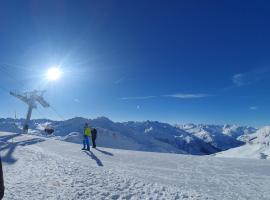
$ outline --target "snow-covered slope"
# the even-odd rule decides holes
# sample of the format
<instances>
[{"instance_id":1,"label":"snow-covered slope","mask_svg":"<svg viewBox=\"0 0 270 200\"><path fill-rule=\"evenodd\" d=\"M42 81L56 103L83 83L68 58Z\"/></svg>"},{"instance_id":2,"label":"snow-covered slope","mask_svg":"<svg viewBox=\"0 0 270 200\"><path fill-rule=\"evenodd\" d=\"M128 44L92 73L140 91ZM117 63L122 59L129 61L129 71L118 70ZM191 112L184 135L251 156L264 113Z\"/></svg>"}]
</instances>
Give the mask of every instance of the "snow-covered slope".
<instances>
[{"instance_id":1,"label":"snow-covered slope","mask_svg":"<svg viewBox=\"0 0 270 200\"><path fill-rule=\"evenodd\" d=\"M218 149L189 133L183 130L178 129L178 128L165 123L148 121L144 122L128 122L124 123L125 127L134 133L132 137L137 137L141 139L142 142L148 140L144 138L152 138L166 144L169 144L174 147L188 153L188 154L199 155L211 154L218 151Z\"/></svg>"},{"instance_id":2,"label":"snow-covered slope","mask_svg":"<svg viewBox=\"0 0 270 200\"><path fill-rule=\"evenodd\" d=\"M270 162L262 160L252 161L248 159L238 159L218 158L210 156L191 156L185 155L142 152L104 148L99 148L90 152L80 152L81 145L53 139L29 135L20 135L12 133L0 133L0 144L6 189L5 200L12 200L23 199L32 200L47 199L51 200L109 199L129 199L133 200L142 199L194 199L198 200L211 199L227 200L244 199L254 199L266 200L270 199L270 192L269 188L270 182Z\"/></svg>"},{"instance_id":3,"label":"snow-covered slope","mask_svg":"<svg viewBox=\"0 0 270 200\"><path fill-rule=\"evenodd\" d=\"M249 158L270 159L270 126L266 126L266 127L259 129L256 133L248 135L242 136L242 139L248 141L245 145L240 147L231 149L217 154L217 156L222 157L236 157Z\"/></svg>"},{"instance_id":4,"label":"snow-covered slope","mask_svg":"<svg viewBox=\"0 0 270 200\"><path fill-rule=\"evenodd\" d=\"M202 125L204 124L197 125L191 124L188 124L184 125L178 125L179 128L193 134L194 135L199 138L217 148L221 150L225 150L243 145L245 142L237 138L240 136L247 135L256 132L256 129L251 127L232 125Z\"/></svg>"}]
</instances>

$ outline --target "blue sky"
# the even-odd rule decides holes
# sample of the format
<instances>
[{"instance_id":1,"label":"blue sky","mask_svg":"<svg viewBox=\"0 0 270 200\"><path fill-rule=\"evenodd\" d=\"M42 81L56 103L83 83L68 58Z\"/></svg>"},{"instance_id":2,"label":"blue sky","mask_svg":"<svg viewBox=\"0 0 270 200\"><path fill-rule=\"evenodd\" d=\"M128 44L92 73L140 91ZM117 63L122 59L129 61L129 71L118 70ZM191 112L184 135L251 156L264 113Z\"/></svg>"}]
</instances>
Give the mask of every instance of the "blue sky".
<instances>
[{"instance_id":1,"label":"blue sky","mask_svg":"<svg viewBox=\"0 0 270 200\"><path fill-rule=\"evenodd\" d=\"M212 123L216 124L233 123L260 126L270 123L270 28L269 23L270 17L268 1L144 1L36 1L0 1L0 101L1 108L0 117L13 117L16 111L19 117L24 117L27 109L25 105L9 95L7 91L24 91L36 89L46 89L45 97L64 119L78 116L90 118L104 116L116 121L140 120L155 120L173 123ZM61 66L63 73L60 80L53 82L45 82L44 77L49 66ZM43 118L60 119L52 110L40 108L32 114L34 118Z\"/></svg>"}]
</instances>

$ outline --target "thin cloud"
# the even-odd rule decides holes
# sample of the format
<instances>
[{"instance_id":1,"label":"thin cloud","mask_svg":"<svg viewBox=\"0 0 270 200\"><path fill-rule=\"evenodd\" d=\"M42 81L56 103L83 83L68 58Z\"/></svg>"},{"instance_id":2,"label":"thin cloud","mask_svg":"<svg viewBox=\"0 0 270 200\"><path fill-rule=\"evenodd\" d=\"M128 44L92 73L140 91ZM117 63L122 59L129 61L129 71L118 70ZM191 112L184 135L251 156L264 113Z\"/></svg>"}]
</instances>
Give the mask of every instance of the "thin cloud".
<instances>
[{"instance_id":1,"label":"thin cloud","mask_svg":"<svg viewBox=\"0 0 270 200\"><path fill-rule=\"evenodd\" d=\"M126 76L124 76L120 78L113 83L116 84L116 85L122 83L124 81L126 81L124 80L128 77Z\"/></svg>"},{"instance_id":2,"label":"thin cloud","mask_svg":"<svg viewBox=\"0 0 270 200\"><path fill-rule=\"evenodd\" d=\"M194 94L178 93L177 94L165 95L163 96L168 97L174 98L185 99L194 99L203 98L211 96L211 95L201 93L195 94Z\"/></svg>"},{"instance_id":3,"label":"thin cloud","mask_svg":"<svg viewBox=\"0 0 270 200\"><path fill-rule=\"evenodd\" d=\"M255 83L264 79L268 78L270 74L270 68L260 68L255 70L243 73L238 73L233 75L232 78L232 82L235 86L239 87L249 85Z\"/></svg>"},{"instance_id":4,"label":"thin cloud","mask_svg":"<svg viewBox=\"0 0 270 200\"><path fill-rule=\"evenodd\" d=\"M233 75L232 80L233 84L240 87L241 86L247 85L251 83L250 82L247 78L247 75L242 73L241 74L237 74Z\"/></svg>"},{"instance_id":5,"label":"thin cloud","mask_svg":"<svg viewBox=\"0 0 270 200\"><path fill-rule=\"evenodd\" d=\"M125 97L119 98L122 100L142 100L155 98L157 96L140 96L138 97Z\"/></svg>"},{"instance_id":6,"label":"thin cloud","mask_svg":"<svg viewBox=\"0 0 270 200\"><path fill-rule=\"evenodd\" d=\"M171 98L188 99L196 99L209 97L214 95L205 94L201 93L192 94L194 93L177 93L175 94L166 95L158 96L145 96L129 97L123 97L119 99L124 100L144 100L156 98L160 98L164 97Z\"/></svg>"},{"instance_id":7,"label":"thin cloud","mask_svg":"<svg viewBox=\"0 0 270 200\"><path fill-rule=\"evenodd\" d=\"M80 103L80 100L76 98L75 97L74 102L79 103Z\"/></svg>"},{"instance_id":8,"label":"thin cloud","mask_svg":"<svg viewBox=\"0 0 270 200\"><path fill-rule=\"evenodd\" d=\"M252 106L248 108L251 110L258 110L258 107L256 106Z\"/></svg>"}]
</instances>

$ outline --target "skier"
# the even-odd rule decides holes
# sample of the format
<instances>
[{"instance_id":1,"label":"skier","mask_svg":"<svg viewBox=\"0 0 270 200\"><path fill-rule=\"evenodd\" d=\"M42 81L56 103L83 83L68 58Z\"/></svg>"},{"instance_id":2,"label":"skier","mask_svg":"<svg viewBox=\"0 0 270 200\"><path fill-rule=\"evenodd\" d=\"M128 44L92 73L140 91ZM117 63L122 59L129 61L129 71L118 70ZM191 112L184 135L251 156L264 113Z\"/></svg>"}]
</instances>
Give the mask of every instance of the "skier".
<instances>
[{"instance_id":1,"label":"skier","mask_svg":"<svg viewBox=\"0 0 270 200\"><path fill-rule=\"evenodd\" d=\"M0 200L3 198L4 194L4 185L3 174L2 167L1 156L0 158Z\"/></svg>"},{"instance_id":2,"label":"skier","mask_svg":"<svg viewBox=\"0 0 270 200\"><path fill-rule=\"evenodd\" d=\"M89 140L90 135L91 137L91 131L87 123L86 122L84 127L83 142L83 146L82 150L85 150L90 151ZM87 149L86 147L87 145Z\"/></svg>"},{"instance_id":3,"label":"skier","mask_svg":"<svg viewBox=\"0 0 270 200\"><path fill-rule=\"evenodd\" d=\"M96 141L95 143L97 136L97 131L94 127L94 130L93 128L91 132L92 142L93 148L96 148Z\"/></svg>"}]
</instances>

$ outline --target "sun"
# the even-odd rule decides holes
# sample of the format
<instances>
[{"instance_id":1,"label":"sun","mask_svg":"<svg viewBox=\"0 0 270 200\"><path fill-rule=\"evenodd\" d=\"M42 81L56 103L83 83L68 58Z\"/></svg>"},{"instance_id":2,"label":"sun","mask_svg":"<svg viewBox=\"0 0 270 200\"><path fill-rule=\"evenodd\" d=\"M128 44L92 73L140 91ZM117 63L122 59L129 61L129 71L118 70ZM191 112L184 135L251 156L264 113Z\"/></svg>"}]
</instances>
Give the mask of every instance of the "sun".
<instances>
[{"instance_id":1,"label":"sun","mask_svg":"<svg viewBox=\"0 0 270 200\"><path fill-rule=\"evenodd\" d=\"M60 79L60 78L62 74L62 72L60 68L58 67L53 67L49 68L46 74L46 76L47 80L51 81L55 81L59 79Z\"/></svg>"}]
</instances>

